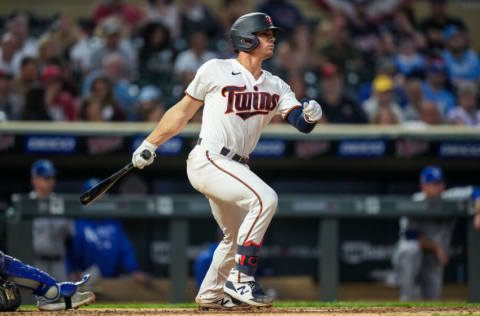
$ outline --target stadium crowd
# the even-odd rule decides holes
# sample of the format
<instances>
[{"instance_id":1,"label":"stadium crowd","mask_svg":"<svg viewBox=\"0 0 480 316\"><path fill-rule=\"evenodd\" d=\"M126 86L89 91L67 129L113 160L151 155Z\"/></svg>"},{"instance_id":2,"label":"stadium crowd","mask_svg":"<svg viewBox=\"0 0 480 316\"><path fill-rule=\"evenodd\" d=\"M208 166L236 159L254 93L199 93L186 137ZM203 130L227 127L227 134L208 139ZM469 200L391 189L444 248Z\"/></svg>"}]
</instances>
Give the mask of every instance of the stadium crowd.
<instances>
[{"instance_id":1,"label":"stadium crowd","mask_svg":"<svg viewBox=\"0 0 480 316\"><path fill-rule=\"evenodd\" d=\"M30 12L15 12L0 19L0 121L25 120L70 121L142 121L157 122L166 110L183 96L184 89L202 63L213 58L230 58L235 56L229 42L228 32L233 20L251 10L266 12L284 31L277 35L276 55L265 64L266 69L278 74L290 84L300 101L304 97L318 100L324 111L323 123L358 123L432 125L443 124L480 125L480 112L477 107L479 97L477 92L480 75L480 61L476 52L470 48L471 40L468 27L459 17L450 16L447 0L430 0L428 16L422 20L416 19L413 0L312 0L312 4L320 7L324 13L320 18L308 18L293 0L265 0L258 3L258 7L250 8L245 0L222 0L221 17L200 0L145 0L144 4L137 6L126 0L98 0L91 16L75 21L61 13L51 17L39 17ZM202 115L196 115L193 120L200 121Z\"/></svg>"}]
</instances>

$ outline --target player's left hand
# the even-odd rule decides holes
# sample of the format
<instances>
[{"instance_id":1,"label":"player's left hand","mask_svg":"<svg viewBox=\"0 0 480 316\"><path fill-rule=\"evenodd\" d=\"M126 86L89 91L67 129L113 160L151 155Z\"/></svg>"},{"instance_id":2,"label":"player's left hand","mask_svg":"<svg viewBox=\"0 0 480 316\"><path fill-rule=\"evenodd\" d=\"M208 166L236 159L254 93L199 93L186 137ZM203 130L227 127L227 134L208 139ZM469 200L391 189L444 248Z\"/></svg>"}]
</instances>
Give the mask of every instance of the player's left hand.
<instances>
[{"instance_id":1,"label":"player's left hand","mask_svg":"<svg viewBox=\"0 0 480 316\"><path fill-rule=\"evenodd\" d=\"M322 110L320 105L317 101L313 100L308 101L302 102L303 104L303 112L307 121L307 122L312 123L317 121L321 119L322 115Z\"/></svg>"}]
</instances>

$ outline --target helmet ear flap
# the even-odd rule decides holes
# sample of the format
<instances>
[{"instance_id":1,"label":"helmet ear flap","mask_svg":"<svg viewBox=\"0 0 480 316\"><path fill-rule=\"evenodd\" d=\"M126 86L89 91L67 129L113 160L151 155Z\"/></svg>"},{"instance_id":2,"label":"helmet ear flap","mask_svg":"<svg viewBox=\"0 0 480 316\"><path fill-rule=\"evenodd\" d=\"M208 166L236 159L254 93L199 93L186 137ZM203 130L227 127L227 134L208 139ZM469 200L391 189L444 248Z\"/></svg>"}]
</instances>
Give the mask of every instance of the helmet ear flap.
<instances>
[{"instance_id":1,"label":"helmet ear flap","mask_svg":"<svg viewBox=\"0 0 480 316\"><path fill-rule=\"evenodd\" d=\"M237 49L243 51L247 51L247 52L251 51L257 47L259 43L259 42L258 38L254 35L253 34L249 35L244 34L242 35L233 35L232 33L232 41L234 49Z\"/></svg>"}]
</instances>

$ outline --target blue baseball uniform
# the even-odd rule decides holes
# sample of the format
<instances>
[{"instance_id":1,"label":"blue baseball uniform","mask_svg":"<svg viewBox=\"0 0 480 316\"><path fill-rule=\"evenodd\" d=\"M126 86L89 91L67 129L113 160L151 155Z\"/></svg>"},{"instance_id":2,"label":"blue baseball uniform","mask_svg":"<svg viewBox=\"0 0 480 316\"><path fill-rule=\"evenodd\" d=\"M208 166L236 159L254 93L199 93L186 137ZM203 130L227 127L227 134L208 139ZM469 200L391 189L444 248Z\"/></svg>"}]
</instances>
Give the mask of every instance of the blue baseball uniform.
<instances>
[{"instance_id":1,"label":"blue baseball uniform","mask_svg":"<svg viewBox=\"0 0 480 316\"><path fill-rule=\"evenodd\" d=\"M138 270L138 264L134 250L124 231L121 223L117 220L77 220L75 223L75 234L73 238L73 262L68 266L75 271L84 271L93 266L97 266L101 273L102 277L116 277L122 272L130 273Z\"/></svg>"},{"instance_id":2,"label":"blue baseball uniform","mask_svg":"<svg viewBox=\"0 0 480 316\"><path fill-rule=\"evenodd\" d=\"M443 283L443 275L444 267L434 251L428 250L423 248L420 242L421 238L441 248L447 255L455 226L455 221L451 219L413 218L402 217L400 220L400 239L392 258L392 262L396 272L398 281L400 288L400 299L406 301L417 299L440 300ZM443 172L440 168L433 166L428 166L422 170L420 177L420 184L444 183L444 178ZM461 200L470 198L472 195L473 187L463 187L444 190L439 197L443 200ZM420 192L413 195L412 201L423 201L427 198L424 192Z\"/></svg>"}]
</instances>

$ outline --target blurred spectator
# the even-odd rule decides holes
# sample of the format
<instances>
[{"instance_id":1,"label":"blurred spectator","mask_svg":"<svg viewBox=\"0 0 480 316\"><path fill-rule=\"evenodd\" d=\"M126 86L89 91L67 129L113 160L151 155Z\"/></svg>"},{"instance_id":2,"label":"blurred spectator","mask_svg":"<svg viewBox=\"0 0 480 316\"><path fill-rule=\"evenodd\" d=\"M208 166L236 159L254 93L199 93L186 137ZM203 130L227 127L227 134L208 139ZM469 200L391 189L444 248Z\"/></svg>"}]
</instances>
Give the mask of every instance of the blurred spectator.
<instances>
[{"instance_id":1,"label":"blurred spectator","mask_svg":"<svg viewBox=\"0 0 480 316\"><path fill-rule=\"evenodd\" d=\"M201 65L207 61L216 57L214 53L210 51L208 51L206 46L207 42L207 34L200 30L191 32L189 39L189 49L179 54L175 62L174 69L175 74L184 82L189 82L193 79L196 72Z\"/></svg>"},{"instance_id":2,"label":"blurred spectator","mask_svg":"<svg viewBox=\"0 0 480 316\"><path fill-rule=\"evenodd\" d=\"M0 57L0 70L7 73L11 74L15 74L14 62L15 56L17 52L18 44L14 34L10 32L5 32L1 38Z\"/></svg>"},{"instance_id":3,"label":"blurred spectator","mask_svg":"<svg viewBox=\"0 0 480 316\"><path fill-rule=\"evenodd\" d=\"M380 108L385 107L390 109L394 113L395 117L395 121L401 123L404 121L404 116L401 108L394 100L393 83L392 79L388 76L384 75L379 75L374 79L373 84L373 95L368 100L364 102L363 107L368 117L370 122L372 122L375 116L379 111Z\"/></svg>"},{"instance_id":4,"label":"blurred spectator","mask_svg":"<svg viewBox=\"0 0 480 316\"><path fill-rule=\"evenodd\" d=\"M152 122L158 122L161 118L165 112L165 106L161 102L161 91L157 88L153 86L146 86L141 89L138 99L138 104L135 115L135 119L139 121Z\"/></svg>"},{"instance_id":5,"label":"blurred spectator","mask_svg":"<svg viewBox=\"0 0 480 316\"><path fill-rule=\"evenodd\" d=\"M129 274L133 279L143 285L148 285L150 281L149 276L143 272L139 270L135 252L126 234L120 221L109 219L99 219L95 220L75 220L75 234L73 238L73 250L72 261L69 265L73 279L78 279L82 272L91 273L93 281L101 278L114 278L119 276L123 273ZM84 192L100 181L96 179L90 179L84 182L83 190Z\"/></svg>"},{"instance_id":6,"label":"blurred spectator","mask_svg":"<svg viewBox=\"0 0 480 316\"><path fill-rule=\"evenodd\" d=\"M319 5L326 9L334 11L341 11L345 14L350 17L356 15L356 5L361 5L363 6L362 10L364 10L363 14L371 21L375 22L379 22L391 16L396 9L399 5L403 5L403 7L408 8L408 4L409 0L355 0L351 1L337 0L315 0Z\"/></svg>"},{"instance_id":7,"label":"blurred spectator","mask_svg":"<svg viewBox=\"0 0 480 316\"><path fill-rule=\"evenodd\" d=\"M386 21L382 27L386 29L393 34L396 38L400 38L407 37L412 39L418 48L424 49L426 44L424 37L421 33L417 31L414 19L413 12L407 8L403 7L398 9L393 13L393 17L390 21Z\"/></svg>"},{"instance_id":8,"label":"blurred spectator","mask_svg":"<svg viewBox=\"0 0 480 316\"><path fill-rule=\"evenodd\" d=\"M93 122L101 122L105 121L103 118L102 104L97 98L91 97L87 97L89 98L84 99L81 104L80 107L80 119L84 121ZM107 114L110 114L107 112L106 110Z\"/></svg>"},{"instance_id":9,"label":"blurred spectator","mask_svg":"<svg viewBox=\"0 0 480 316\"><path fill-rule=\"evenodd\" d=\"M444 30L444 35L446 43L446 48L443 52L443 58L445 61L449 77L454 81L465 80L470 80L475 81L480 79L480 61L478 55L473 50L469 49L466 34L460 29L454 26L449 26Z\"/></svg>"},{"instance_id":10,"label":"blurred spectator","mask_svg":"<svg viewBox=\"0 0 480 316\"><path fill-rule=\"evenodd\" d=\"M443 270L449 259L449 248L456 222L451 219L446 220L427 218L421 219L404 217L400 221L400 239L392 260L397 276L400 287L400 300L404 301L417 300L437 300L441 298L443 279ZM445 179L441 168L434 166L427 166L420 173L420 184L422 192L414 194L412 198L416 202L426 201L428 209L433 212L438 211L441 207L440 199L447 199L445 188Z\"/></svg>"},{"instance_id":11,"label":"blurred spectator","mask_svg":"<svg viewBox=\"0 0 480 316\"><path fill-rule=\"evenodd\" d=\"M160 23L166 26L171 34L172 38L178 38L181 34L180 12L175 1L171 0L148 0L146 11L146 15L149 22Z\"/></svg>"},{"instance_id":12,"label":"blurred spectator","mask_svg":"<svg viewBox=\"0 0 480 316\"><path fill-rule=\"evenodd\" d=\"M123 76L125 72L124 70L125 64L123 57L117 54L113 54L107 57L106 57L102 64L102 71L95 71L89 74L85 79L83 83L82 94L85 98L91 94L93 81L100 76L105 76L112 82L114 98L125 112L128 112L131 106L135 103L135 99L130 90L131 86L131 82Z\"/></svg>"},{"instance_id":13,"label":"blurred spectator","mask_svg":"<svg viewBox=\"0 0 480 316\"><path fill-rule=\"evenodd\" d=\"M26 96L27 92L33 84L39 81L40 74L37 62L35 58L31 57L24 57L22 60L19 74L15 77L13 87L14 91L24 97Z\"/></svg>"},{"instance_id":14,"label":"blurred spectator","mask_svg":"<svg viewBox=\"0 0 480 316\"><path fill-rule=\"evenodd\" d=\"M422 84L421 80L414 78L409 78L405 83L404 88L405 86L405 91L407 102L407 104L404 110L405 116L406 121L420 121L420 112L423 100L423 91Z\"/></svg>"},{"instance_id":15,"label":"blurred spectator","mask_svg":"<svg viewBox=\"0 0 480 316\"><path fill-rule=\"evenodd\" d=\"M326 59L326 61L335 64L340 70L342 72L348 68L359 69L363 64L360 53L351 42L349 30L347 26L347 21L343 15L335 15L332 19L331 24L331 28L329 31L328 37L329 41L322 47L318 50L318 54Z\"/></svg>"},{"instance_id":16,"label":"blurred spectator","mask_svg":"<svg viewBox=\"0 0 480 316\"><path fill-rule=\"evenodd\" d=\"M49 65L44 70L42 74L42 80L45 86L45 103L50 119L54 121L73 121L77 119L77 113L73 98L68 91L63 90L63 84L62 71L60 67L55 65Z\"/></svg>"},{"instance_id":17,"label":"blurred spectator","mask_svg":"<svg viewBox=\"0 0 480 316\"><path fill-rule=\"evenodd\" d=\"M477 87L474 83L467 81L463 81L465 82L460 82L457 86L458 106L455 107L448 112L447 116L448 122L459 125L476 126L480 126L480 111L477 106Z\"/></svg>"},{"instance_id":18,"label":"blurred spectator","mask_svg":"<svg viewBox=\"0 0 480 316\"><path fill-rule=\"evenodd\" d=\"M49 61L55 58L61 58L61 48L55 40L53 36L50 32L46 32L48 33L43 34L38 41L37 50L38 48L37 57L37 61L41 70L45 68Z\"/></svg>"},{"instance_id":19,"label":"blurred spectator","mask_svg":"<svg viewBox=\"0 0 480 316\"><path fill-rule=\"evenodd\" d=\"M65 261L69 247L67 247L67 243L71 241L74 229L72 221L65 218L57 217L38 217L33 220L33 239L34 265L57 279L67 279L66 265ZM47 159L42 159L34 162L31 167L31 182L34 190L28 195L32 199L39 199L56 198L54 193L56 178L56 170L52 162Z\"/></svg>"},{"instance_id":20,"label":"blurred spectator","mask_svg":"<svg viewBox=\"0 0 480 316\"><path fill-rule=\"evenodd\" d=\"M416 45L414 39L408 36L404 36L406 37L401 38L398 48L398 53L394 57L394 61L397 68L399 72L405 76L409 76L415 74L422 74L424 70L425 65L425 61L422 55L418 53L416 49Z\"/></svg>"},{"instance_id":21,"label":"blurred spectator","mask_svg":"<svg viewBox=\"0 0 480 316\"><path fill-rule=\"evenodd\" d=\"M288 78L287 82L291 89L295 94L295 96L297 100L301 100L305 98L309 98L307 95L307 88L306 83L302 74L303 73L297 72L292 72L286 77Z\"/></svg>"},{"instance_id":22,"label":"blurred spectator","mask_svg":"<svg viewBox=\"0 0 480 316\"><path fill-rule=\"evenodd\" d=\"M375 70L375 77L382 75L385 75L392 78L394 87L393 86L395 100L402 106L406 105L406 101L403 87L403 82L404 76L400 76L397 71L395 64L391 58L384 58L377 60ZM369 81L362 84L358 90L358 98L360 102L364 102L371 97L373 91L373 81Z\"/></svg>"},{"instance_id":23,"label":"blurred spectator","mask_svg":"<svg viewBox=\"0 0 480 316\"><path fill-rule=\"evenodd\" d=\"M181 22L182 38L188 38L190 34L197 31L202 30L206 33L209 39L213 39L216 37L221 36L221 28L219 22L215 16L203 1L197 0L181 0Z\"/></svg>"},{"instance_id":24,"label":"blurred spectator","mask_svg":"<svg viewBox=\"0 0 480 316\"><path fill-rule=\"evenodd\" d=\"M124 0L99 0L100 3L96 6L93 12L92 17L96 25L100 24L106 19L110 17L116 17L120 19L121 23L128 26L130 31L133 33L143 20L144 16L142 11L134 5Z\"/></svg>"},{"instance_id":25,"label":"blurred spectator","mask_svg":"<svg viewBox=\"0 0 480 316\"><path fill-rule=\"evenodd\" d=\"M322 68L321 93L321 98L317 101L321 104L324 115L321 122L332 123L347 123L352 124L363 123L367 123L368 121L365 113L359 104L352 98L347 95L343 90L343 83L337 67L333 64L327 63Z\"/></svg>"},{"instance_id":26,"label":"blurred spectator","mask_svg":"<svg viewBox=\"0 0 480 316\"><path fill-rule=\"evenodd\" d=\"M75 44L79 41L81 37L81 33L77 25L68 17L64 14L60 13L59 17L55 20L51 27L50 33L55 43L55 46L57 50L56 54L63 60L69 60L70 56L70 51Z\"/></svg>"},{"instance_id":27,"label":"blurred spectator","mask_svg":"<svg viewBox=\"0 0 480 316\"><path fill-rule=\"evenodd\" d=\"M130 80L133 76L136 65L136 58L134 53L127 41L122 41L123 28L120 20L112 16L111 18L105 19L99 29L101 42L91 53L90 60L90 71L101 69L102 65L106 58L114 54L122 57L123 61L123 70L122 77L130 78Z\"/></svg>"},{"instance_id":28,"label":"blurred spectator","mask_svg":"<svg viewBox=\"0 0 480 316\"><path fill-rule=\"evenodd\" d=\"M0 70L0 121L13 120L18 120L21 118L21 114L23 103L23 98L19 95L13 92L12 87L12 77L11 75Z\"/></svg>"},{"instance_id":29,"label":"blurred spectator","mask_svg":"<svg viewBox=\"0 0 480 316\"><path fill-rule=\"evenodd\" d=\"M446 115L446 113L456 105L455 98L451 92L446 89L447 80L446 73L446 67L444 61L440 59L434 59L428 62L426 72L426 79L423 84L424 99L435 102L439 106L439 110L442 116Z\"/></svg>"},{"instance_id":30,"label":"blurred spectator","mask_svg":"<svg viewBox=\"0 0 480 316\"><path fill-rule=\"evenodd\" d=\"M114 97L111 81L105 76L99 76L98 78L94 79L91 85L91 91L89 97L83 101L81 108L81 119L87 121L124 121L126 117L125 114L118 104Z\"/></svg>"},{"instance_id":31,"label":"blurred spectator","mask_svg":"<svg viewBox=\"0 0 480 316\"><path fill-rule=\"evenodd\" d=\"M65 60L56 58L52 58L47 61L45 66L48 67L53 66L57 67L61 69L61 75L60 75L62 83L62 89L72 95L74 98L79 95L81 80L76 77L77 74L73 72L72 68L69 63Z\"/></svg>"},{"instance_id":32,"label":"blurred spectator","mask_svg":"<svg viewBox=\"0 0 480 316\"><path fill-rule=\"evenodd\" d=\"M448 1L446 0L430 0L430 15L421 22L420 27L421 31L426 35L427 40L427 44L429 52L435 54L439 52L444 46L444 37L443 32L447 27L452 25L457 27L463 30L467 30L465 24L460 20L454 17L447 15L448 9L447 11Z\"/></svg>"},{"instance_id":33,"label":"blurred spectator","mask_svg":"<svg viewBox=\"0 0 480 316\"><path fill-rule=\"evenodd\" d=\"M32 85L27 92L25 97L25 101L21 116L21 120L46 121L51 121L47 108L45 104L45 90L43 86L36 84L38 85Z\"/></svg>"},{"instance_id":34,"label":"blurred spectator","mask_svg":"<svg viewBox=\"0 0 480 316\"><path fill-rule=\"evenodd\" d=\"M370 18L368 13L369 5L369 0L355 0L354 3L354 7L353 14L348 16L349 20L349 25L350 31L354 45L362 52L367 53L373 52L378 44L379 41L378 36L378 27L377 22Z\"/></svg>"},{"instance_id":35,"label":"blurred spectator","mask_svg":"<svg viewBox=\"0 0 480 316\"><path fill-rule=\"evenodd\" d=\"M440 112L438 105L433 101L429 100L425 100L421 103L420 112L420 121L428 125L437 125L442 124L444 123L443 116Z\"/></svg>"},{"instance_id":36,"label":"blurred spectator","mask_svg":"<svg viewBox=\"0 0 480 316\"><path fill-rule=\"evenodd\" d=\"M255 10L264 13L268 15L276 22L276 26L280 27L284 32L284 36L290 36L290 34L296 26L300 24L305 23L305 19L301 11L293 2L286 0L264 0L262 4Z\"/></svg>"},{"instance_id":37,"label":"blurred spectator","mask_svg":"<svg viewBox=\"0 0 480 316\"><path fill-rule=\"evenodd\" d=\"M248 6L246 0L222 0L221 11L222 13L220 17L224 33L227 34L229 33L232 25L236 19L243 15L248 13Z\"/></svg>"},{"instance_id":38,"label":"blurred spectator","mask_svg":"<svg viewBox=\"0 0 480 316\"><path fill-rule=\"evenodd\" d=\"M141 48L139 54L139 74L142 79L147 78L151 81L156 81L164 83L171 80L171 77L173 73L173 64L176 54L171 45L170 34L168 28L162 24L157 22L151 22L146 25L142 31L143 46Z\"/></svg>"},{"instance_id":39,"label":"blurred spectator","mask_svg":"<svg viewBox=\"0 0 480 316\"><path fill-rule=\"evenodd\" d=\"M398 46L399 38L392 33L387 31L381 31L378 36L378 43L375 48L375 57L383 59L393 59L398 52ZM371 60L368 57L367 60Z\"/></svg>"},{"instance_id":40,"label":"blurred spectator","mask_svg":"<svg viewBox=\"0 0 480 316\"><path fill-rule=\"evenodd\" d=\"M372 120L371 122L372 124L381 125L395 125L399 123L398 117L396 116L391 107L379 107L374 115Z\"/></svg>"},{"instance_id":41,"label":"blurred spectator","mask_svg":"<svg viewBox=\"0 0 480 316\"><path fill-rule=\"evenodd\" d=\"M14 70L15 74L18 73L23 58L28 56L35 57L37 53L37 41L34 37L30 35L29 30L29 18L27 14L19 13L10 20L7 24L6 29L13 34L17 41L17 46L18 54L16 54L14 62Z\"/></svg>"},{"instance_id":42,"label":"blurred spectator","mask_svg":"<svg viewBox=\"0 0 480 316\"><path fill-rule=\"evenodd\" d=\"M298 24L292 31L292 33L287 40L278 44L277 53L274 61L280 69L279 70L287 73L292 72L304 71L305 70L311 68L312 62L312 45L311 30L307 24Z\"/></svg>"},{"instance_id":43,"label":"blurred spectator","mask_svg":"<svg viewBox=\"0 0 480 316\"><path fill-rule=\"evenodd\" d=\"M100 39L96 37L91 37L87 28L84 27L80 28L79 38L75 44L71 48L69 52L69 57L72 70L81 79L85 73L86 75L90 69L91 65L90 58L92 51L97 49L101 44Z\"/></svg>"}]
</instances>

